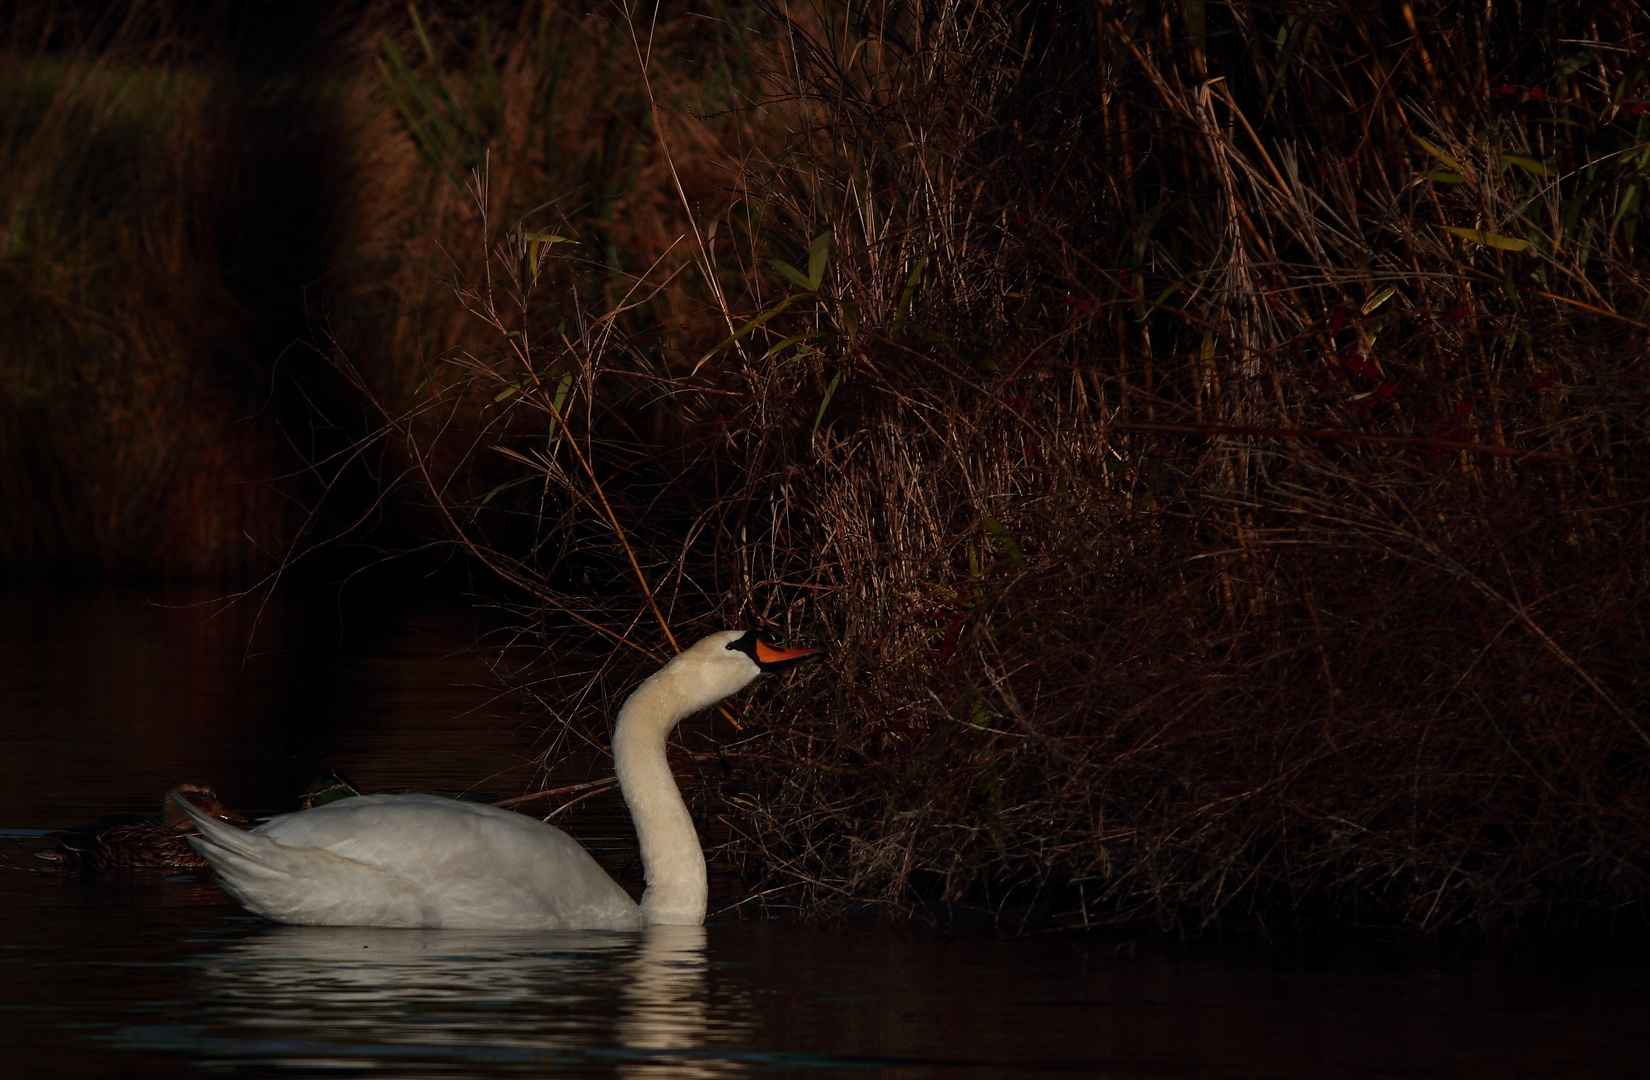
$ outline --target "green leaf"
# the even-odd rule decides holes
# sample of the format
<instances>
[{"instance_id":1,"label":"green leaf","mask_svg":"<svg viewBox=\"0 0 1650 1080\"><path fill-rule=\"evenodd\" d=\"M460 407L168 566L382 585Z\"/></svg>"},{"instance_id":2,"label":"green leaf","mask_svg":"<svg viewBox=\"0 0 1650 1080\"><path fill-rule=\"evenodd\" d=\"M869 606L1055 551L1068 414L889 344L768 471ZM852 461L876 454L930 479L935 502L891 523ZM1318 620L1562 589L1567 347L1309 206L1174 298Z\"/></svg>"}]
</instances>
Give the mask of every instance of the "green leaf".
<instances>
[{"instance_id":1,"label":"green leaf","mask_svg":"<svg viewBox=\"0 0 1650 1080\"><path fill-rule=\"evenodd\" d=\"M1418 136L1412 135L1416 142L1427 152L1451 167L1455 172L1464 174L1467 170L1455 159L1441 149L1430 142Z\"/></svg>"},{"instance_id":2,"label":"green leaf","mask_svg":"<svg viewBox=\"0 0 1650 1080\"><path fill-rule=\"evenodd\" d=\"M1588 200L1599 191L1605 182L1603 178L1591 180L1573 199L1565 204L1561 214L1562 227L1565 233L1569 234L1575 231L1578 219Z\"/></svg>"},{"instance_id":3,"label":"green leaf","mask_svg":"<svg viewBox=\"0 0 1650 1080\"><path fill-rule=\"evenodd\" d=\"M1640 190L1637 184L1629 184L1620 198L1617 210L1611 224L1612 234L1620 228L1624 220L1635 214L1637 208Z\"/></svg>"},{"instance_id":4,"label":"green leaf","mask_svg":"<svg viewBox=\"0 0 1650 1080\"><path fill-rule=\"evenodd\" d=\"M572 243L572 239L559 235L546 232L534 232L520 231L517 236L517 241L528 244L529 274L536 277L538 272L541 250L544 246L559 243Z\"/></svg>"},{"instance_id":5,"label":"green leaf","mask_svg":"<svg viewBox=\"0 0 1650 1080\"><path fill-rule=\"evenodd\" d=\"M816 415L811 434L817 434L828 406L837 389L841 383L843 376L842 370L838 369L834 374L828 386Z\"/></svg>"},{"instance_id":6,"label":"green leaf","mask_svg":"<svg viewBox=\"0 0 1650 1080\"><path fill-rule=\"evenodd\" d=\"M1140 315L1142 319L1151 315L1172 295L1184 285L1185 279L1168 285L1153 301L1150 306ZM1136 289L1143 287L1143 278L1136 277Z\"/></svg>"},{"instance_id":7,"label":"green leaf","mask_svg":"<svg viewBox=\"0 0 1650 1080\"><path fill-rule=\"evenodd\" d=\"M566 403L574 377L572 373L568 371L559 381L552 408L552 412L548 425L546 445L548 450L553 445L556 435L558 418L564 416Z\"/></svg>"},{"instance_id":8,"label":"green leaf","mask_svg":"<svg viewBox=\"0 0 1650 1080\"><path fill-rule=\"evenodd\" d=\"M434 48L414 7L409 4L408 11L427 59L437 69L434 79L426 85L392 41L384 39L383 50L390 62L388 69L380 63L380 70L400 112L421 152L428 162L443 172L454 189L462 192L467 169L478 163L483 140L466 122L466 114L457 104L442 75Z\"/></svg>"},{"instance_id":9,"label":"green leaf","mask_svg":"<svg viewBox=\"0 0 1650 1080\"><path fill-rule=\"evenodd\" d=\"M764 360L795 344L821 336L821 332L810 332L794 335L784 339L769 348L763 355Z\"/></svg>"},{"instance_id":10,"label":"green leaf","mask_svg":"<svg viewBox=\"0 0 1650 1080\"><path fill-rule=\"evenodd\" d=\"M990 726L991 715L984 703L983 699L975 698L968 722L977 727L986 728Z\"/></svg>"},{"instance_id":11,"label":"green leaf","mask_svg":"<svg viewBox=\"0 0 1650 1080\"><path fill-rule=\"evenodd\" d=\"M1433 170L1421 175L1423 179L1434 182L1450 184L1458 184L1464 182L1464 177L1458 173L1442 170Z\"/></svg>"},{"instance_id":12,"label":"green leaf","mask_svg":"<svg viewBox=\"0 0 1650 1080\"><path fill-rule=\"evenodd\" d=\"M538 478L537 474L529 474L499 484L485 494L481 501L481 506L486 506L497 496L505 491Z\"/></svg>"},{"instance_id":13,"label":"green leaf","mask_svg":"<svg viewBox=\"0 0 1650 1080\"><path fill-rule=\"evenodd\" d=\"M1312 29L1308 24L1304 33L1295 33L1302 20L1293 14L1285 17L1275 37L1276 49L1275 61L1272 67L1269 90L1262 110L1263 116L1269 116L1275 99L1286 83L1285 77L1291 57L1305 39L1311 37Z\"/></svg>"},{"instance_id":14,"label":"green leaf","mask_svg":"<svg viewBox=\"0 0 1650 1080\"><path fill-rule=\"evenodd\" d=\"M552 198L527 211L521 215L523 224L517 226L524 227L525 219L532 217L540 211L558 202L560 198Z\"/></svg>"},{"instance_id":15,"label":"green leaf","mask_svg":"<svg viewBox=\"0 0 1650 1080\"><path fill-rule=\"evenodd\" d=\"M1557 78L1562 78L1571 74L1592 62L1595 56L1594 51L1582 49L1561 62L1556 72Z\"/></svg>"},{"instance_id":16,"label":"green leaf","mask_svg":"<svg viewBox=\"0 0 1650 1080\"><path fill-rule=\"evenodd\" d=\"M1553 170L1542 162L1531 158L1515 155L1501 154L1501 160L1505 163L1516 166L1535 175L1546 177L1554 175Z\"/></svg>"},{"instance_id":17,"label":"green leaf","mask_svg":"<svg viewBox=\"0 0 1650 1080\"><path fill-rule=\"evenodd\" d=\"M915 336L931 344L943 346L946 344L943 335L936 331L927 328L913 321L907 321L906 328Z\"/></svg>"},{"instance_id":18,"label":"green leaf","mask_svg":"<svg viewBox=\"0 0 1650 1080\"><path fill-rule=\"evenodd\" d=\"M1182 12L1194 46L1199 52L1206 52L1206 16L1204 0L1181 0Z\"/></svg>"},{"instance_id":19,"label":"green leaf","mask_svg":"<svg viewBox=\"0 0 1650 1080\"><path fill-rule=\"evenodd\" d=\"M1021 549L1014 537L1002 524L991 516L982 517L982 524L1002 548L1013 566L1017 569L1025 569L1028 565Z\"/></svg>"},{"instance_id":20,"label":"green leaf","mask_svg":"<svg viewBox=\"0 0 1650 1080\"><path fill-rule=\"evenodd\" d=\"M420 18L415 4L409 2L407 9L420 42L430 63L437 64L438 60L437 54Z\"/></svg>"},{"instance_id":21,"label":"green leaf","mask_svg":"<svg viewBox=\"0 0 1650 1080\"><path fill-rule=\"evenodd\" d=\"M703 355L695 365L694 372L713 356L784 311L803 294L791 294L773 307L753 318L729 337Z\"/></svg>"},{"instance_id":22,"label":"green leaf","mask_svg":"<svg viewBox=\"0 0 1650 1080\"><path fill-rule=\"evenodd\" d=\"M383 43L384 50L390 62L390 68L381 68L386 84L390 89L398 110L427 161L439 168L445 167L445 149L437 133L440 122L438 107L431 99L416 75L393 42L387 39Z\"/></svg>"},{"instance_id":23,"label":"green leaf","mask_svg":"<svg viewBox=\"0 0 1650 1080\"><path fill-rule=\"evenodd\" d=\"M1493 248L1515 252L1523 251L1530 247L1530 241L1485 231L1455 227L1444 227L1447 232L1465 239Z\"/></svg>"},{"instance_id":24,"label":"green leaf","mask_svg":"<svg viewBox=\"0 0 1650 1080\"><path fill-rule=\"evenodd\" d=\"M1397 292L1395 287L1389 287L1368 300L1361 308L1361 313L1366 316L1370 314L1377 309Z\"/></svg>"},{"instance_id":25,"label":"green leaf","mask_svg":"<svg viewBox=\"0 0 1650 1080\"><path fill-rule=\"evenodd\" d=\"M850 299L842 301L841 308L842 321L851 336L858 333L861 317L860 308L856 302Z\"/></svg>"},{"instance_id":26,"label":"green leaf","mask_svg":"<svg viewBox=\"0 0 1650 1080\"><path fill-rule=\"evenodd\" d=\"M817 291L822 282L831 243L831 234L827 231L816 236L811 243L809 254L809 269L808 273L809 291Z\"/></svg>"},{"instance_id":27,"label":"green leaf","mask_svg":"<svg viewBox=\"0 0 1650 1080\"><path fill-rule=\"evenodd\" d=\"M513 385L507 387L496 395L493 400L494 403L499 403L518 393L520 388Z\"/></svg>"},{"instance_id":28,"label":"green leaf","mask_svg":"<svg viewBox=\"0 0 1650 1080\"><path fill-rule=\"evenodd\" d=\"M897 334L904 324L908 316L915 291L926 266L931 249L925 249L923 255L919 258L908 276L899 300L893 325L890 334Z\"/></svg>"},{"instance_id":29,"label":"green leaf","mask_svg":"<svg viewBox=\"0 0 1650 1080\"><path fill-rule=\"evenodd\" d=\"M769 258L764 260L785 279L808 293L813 293L817 289L813 282L794 267L777 258Z\"/></svg>"}]
</instances>

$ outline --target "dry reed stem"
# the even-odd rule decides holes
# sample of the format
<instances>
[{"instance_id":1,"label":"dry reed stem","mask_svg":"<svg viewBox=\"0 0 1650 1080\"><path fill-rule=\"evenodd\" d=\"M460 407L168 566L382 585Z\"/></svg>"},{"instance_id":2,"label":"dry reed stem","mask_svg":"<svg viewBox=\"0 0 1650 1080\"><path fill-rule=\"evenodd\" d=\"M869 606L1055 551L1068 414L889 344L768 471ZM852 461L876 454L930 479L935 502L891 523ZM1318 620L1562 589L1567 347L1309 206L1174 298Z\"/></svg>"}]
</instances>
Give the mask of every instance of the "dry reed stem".
<instances>
[{"instance_id":1,"label":"dry reed stem","mask_svg":"<svg viewBox=\"0 0 1650 1080\"><path fill-rule=\"evenodd\" d=\"M762 901L909 910L929 902L1051 904L1084 926L1143 922L1183 933L1233 919L1275 928L1313 922L1494 934L1640 926L1650 805L1645 749L1645 399L1635 367L1650 281L1629 222L1644 179L1626 156L1638 137L1620 105L1643 79L1644 13L1605 4L1592 16L1630 46L1568 69L1507 10L1441 11L1421 28L1427 59L1370 10L1211 4L1203 43L1178 31L1178 8L1114 3L1077 31L1040 9L934 3L776 8L743 44L732 73L691 69L690 20L581 25L592 41L621 42L649 138L640 139L629 220L557 206L555 230L581 240L533 258L523 243L473 245L473 224L444 216L438 230L471 322L443 323L431 382L385 415L448 535L542 605L536 629L547 643L633 639L651 615L665 632L759 621L834 647L827 671L754 694L736 752L695 756L694 804ZM556 163L527 156L493 172L490 215L509 221L557 191ZM597 691L546 701L597 742L600 701L636 672L604 667ZM499 146L534 145L532 112L507 108ZM526 102L540 81L506 64L505 97ZM691 114L693 92L757 106Z\"/></svg>"}]
</instances>

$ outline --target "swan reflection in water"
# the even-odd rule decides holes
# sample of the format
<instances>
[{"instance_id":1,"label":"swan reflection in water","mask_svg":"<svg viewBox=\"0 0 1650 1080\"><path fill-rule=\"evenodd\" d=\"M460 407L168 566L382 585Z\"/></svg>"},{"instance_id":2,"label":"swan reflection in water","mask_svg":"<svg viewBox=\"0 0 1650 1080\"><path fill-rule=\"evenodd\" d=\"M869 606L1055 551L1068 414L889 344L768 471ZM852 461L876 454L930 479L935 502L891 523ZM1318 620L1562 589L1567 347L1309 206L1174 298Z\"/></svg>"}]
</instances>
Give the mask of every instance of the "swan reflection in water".
<instances>
[{"instance_id":1,"label":"swan reflection in water","mask_svg":"<svg viewBox=\"0 0 1650 1080\"><path fill-rule=\"evenodd\" d=\"M280 926L203 956L197 1050L209 1057L365 1065L426 1060L485 1062L494 1068L545 1063L598 1065L622 1075L728 1076L743 1069L716 1051L740 1045L747 1027L725 1015L714 1018L707 1000L708 960L703 926L654 926L639 932L496 932Z\"/></svg>"},{"instance_id":2,"label":"swan reflection in water","mask_svg":"<svg viewBox=\"0 0 1650 1080\"><path fill-rule=\"evenodd\" d=\"M730 1062L713 1060L705 1054L709 1022L706 987L708 964L705 927L701 926L653 926L646 929L631 965L632 976L624 988L625 1005L618 1022L619 1044L633 1056L625 1075L664 1075L694 1077L725 1075L732 1071Z\"/></svg>"}]
</instances>

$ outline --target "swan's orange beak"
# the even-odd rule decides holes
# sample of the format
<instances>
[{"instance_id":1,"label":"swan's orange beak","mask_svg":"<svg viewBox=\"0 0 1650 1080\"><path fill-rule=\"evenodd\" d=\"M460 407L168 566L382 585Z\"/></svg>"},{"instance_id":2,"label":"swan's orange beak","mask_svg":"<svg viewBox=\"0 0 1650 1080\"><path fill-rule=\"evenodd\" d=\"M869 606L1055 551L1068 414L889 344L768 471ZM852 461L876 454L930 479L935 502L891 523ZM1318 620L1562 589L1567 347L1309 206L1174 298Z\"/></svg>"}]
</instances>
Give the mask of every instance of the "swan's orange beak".
<instances>
[{"instance_id":1,"label":"swan's orange beak","mask_svg":"<svg viewBox=\"0 0 1650 1080\"><path fill-rule=\"evenodd\" d=\"M787 649L777 646L764 638L758 630L751 629L726 645L727 649L742 652L758 665L761 672L768 673L783 670L801 663L823 657L823 650L818 648Z\"/></svg>"},{"instance_id":2,"label":"swan's orange beak","mask_svg":"<svg viewBox=\"0 0 1650 1080\"><path fill-rule=\"evenodd\" d=\"M755 659L765 672L777 670L823 656L823 650L819 648L788 649L776 647L758 637L754 643Z\"/></svg>"}]
</instances>

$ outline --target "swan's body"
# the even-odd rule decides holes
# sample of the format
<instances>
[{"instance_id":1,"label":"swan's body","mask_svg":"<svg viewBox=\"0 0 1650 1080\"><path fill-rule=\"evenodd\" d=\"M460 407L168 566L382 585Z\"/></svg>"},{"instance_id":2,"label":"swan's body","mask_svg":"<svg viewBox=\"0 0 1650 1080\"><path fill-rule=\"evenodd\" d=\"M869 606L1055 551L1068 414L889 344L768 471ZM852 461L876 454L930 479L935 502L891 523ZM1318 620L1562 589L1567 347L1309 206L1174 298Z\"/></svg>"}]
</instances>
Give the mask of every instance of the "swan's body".
<instances>
[{"instance_id":1,"label":"swan's body","mask_svg":"<svg viewBox=\"0 0 1650 1080\"><path fill-rule=\"evenodd\" d=\"M358 796L275 818L248 833L220 824L178 799L202 834L189 840L217 871L220 885L250 910L283 923L481 929L626 929L650 924L699 925L704 921L708 897L706 869L700 842L666 760L665 739L679 721L741 690L758 675L814 657L818 650L778 650L750 632L715 633L686 650L641 684L620 709L613 740L616 773L637 830L647 888L638 906L568 834L535 819L497 807L420 794Z\"/></svg>"},{"instance_id":2,"label":"swan's body","mask_svg":"<svg viewBox=\"0 0 1650 1080\"><path fill-rule=\"evenodd\" d=\"M644 924L641 909L571 836L532 817L496 807L425 794L362 795L275 818L247 834L205 829L193 842L217 872L220 885L250 910L282 923L392 927L628 929Z\"/></svg>"}]
</instances>

